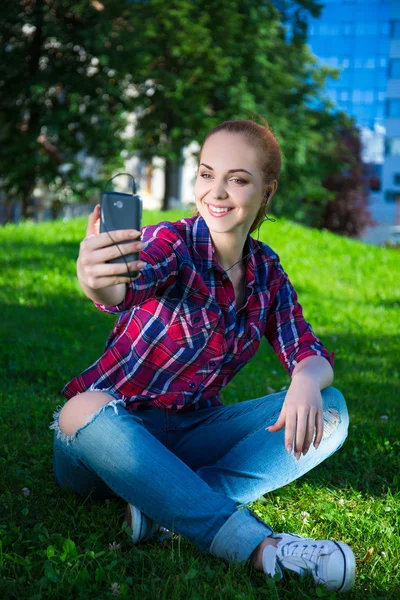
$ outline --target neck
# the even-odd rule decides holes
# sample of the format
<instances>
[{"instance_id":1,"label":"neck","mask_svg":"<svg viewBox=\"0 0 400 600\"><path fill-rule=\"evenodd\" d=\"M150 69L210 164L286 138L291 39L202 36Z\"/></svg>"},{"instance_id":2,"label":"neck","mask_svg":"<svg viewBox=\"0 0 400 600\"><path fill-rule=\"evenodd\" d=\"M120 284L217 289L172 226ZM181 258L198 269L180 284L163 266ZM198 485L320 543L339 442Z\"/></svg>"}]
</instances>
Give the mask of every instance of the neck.
<instances>
[{"instance_id":1,"label":"neck","mask_svg":"<svg viewBox=\"0 0 400 600\"><path fill-rule=\"evenodd\" d=\"M221 267L225 270L229 270L229 273L235 272L239 272L243 271L244 267L244 263L243 259L244 255L244 248L246 240L242 243L240 250L231 246L225 242L222 248L217 238L217 245L213 238L213 246L214 250L217 260Z\"/></svg>"}]
</instances>

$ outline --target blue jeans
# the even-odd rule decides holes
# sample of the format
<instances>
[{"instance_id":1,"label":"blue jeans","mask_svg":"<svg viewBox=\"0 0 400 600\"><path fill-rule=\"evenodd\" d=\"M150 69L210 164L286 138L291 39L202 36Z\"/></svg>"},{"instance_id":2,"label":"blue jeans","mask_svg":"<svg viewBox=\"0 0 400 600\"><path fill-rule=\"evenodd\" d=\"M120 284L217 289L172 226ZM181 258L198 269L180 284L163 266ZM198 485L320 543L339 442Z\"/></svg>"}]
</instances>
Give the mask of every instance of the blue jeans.
<instances>
[{"instance_id":1,"label":"blue jeans","mask_svg":"<svg viewBox=\"0 0 400 600\"><path fill-rule=\"evenodd\" d=\"M284 429L273 434L264 429L277 420L286 395L285 391L231 405L216 406L186 413L172 413L160 408L144 407L132 413L127 411L125 401L115 398L92 415L74 434L66 435L58 428L59 409L50 428L55 429L53 466L55 478L60 487L67 487L83 497L90 495L94 500L118 496L137 507L152 520L190 541L198 548L229 562L246 562L255 549L273 530L250 509L245 507L267 493L290 483L323 461L341 447L347 435L349 419L345 399L336 388L330 386L322 390L324 426L323 438L317 451L312 445L307 454L298 460L284 448Z\"/></svg>"}]
</instances>

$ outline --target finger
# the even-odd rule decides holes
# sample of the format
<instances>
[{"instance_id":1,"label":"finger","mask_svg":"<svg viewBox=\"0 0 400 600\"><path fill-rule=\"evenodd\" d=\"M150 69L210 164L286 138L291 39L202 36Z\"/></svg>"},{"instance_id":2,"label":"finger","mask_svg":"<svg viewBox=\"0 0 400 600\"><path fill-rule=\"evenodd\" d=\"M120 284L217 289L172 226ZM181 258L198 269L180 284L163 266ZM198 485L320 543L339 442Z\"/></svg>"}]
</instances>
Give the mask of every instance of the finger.
<instances>
[{"instance_id":1,"label":"finger","mask_svg":"<svg viewBox=\"0 0 400 600\"><path fill-rule=\"evenodd\" d=\"M90 214L88 220L88 224L86 232L86 237L92 236L98 234L99 232L100 209L100 205L98 203Z\"/></svg>"},{"instance_id":2,"label":"finger","mask_svg":"<svg viewBox=\"0 0 400 600\"><path fill-rule=\"evenodd\" d=\"M116 276L120 277L124 275L128 277L128 270L130 274L131 273L136 272L139 274L145 268L146 264L139 260L135 261L116 263L104 263L97 264L92 266L90 274L92 278L96 278L102 285L101 279L106 278L113 278Z\"/></svg>"},{"instance_id":3,"label":"finger","mask_svg":"<svg viewBox=\"0 0 400 600\"><path fill-rule=\"evenodd\" d=\"M302 450L303 456L307 453L312 442L316 425L316 409L310 409L308 416L306 433L305 436Z\"/></svg>"},{"instance_id":4,"label":"finger","mask_svg":"<svg viewBox=\"0 0 400 600\"><path fill-rule=\"evenodd\" d=\"M141 276L142 271L144 267L139 267L137 260L128 264L129 273L137 272L137 276L128 275L126 264L119 263L108 267L113 267L112 271L108 271L104 272L102 268L100 277L98 273L98 268L103 267L107 267L107 265L98 265L93 269L96 271L96 275L92 272L88 280L89 284L92 289L100 289L111 286L119 285L122 283L129 283L129 279L134 280Z\"/></svg>"},{"instance_id":5,"label":"finger","mask_svg":"<svg viewBox=\"0 0 400 600\"><path fill-rule=\"evenodd\" d=\"M97 250L93 250L93 261L96 263L102 263L124 255L135 253L140 253L147 245L146 243L135 241L137 242L125 243L121 243L115 246L111 246ZM139 257L136 259L139 260Z\"/></svg>"},{"instance_id":6,"label":"finger","mask_svg":"<svg viewBox=\"0 0 400 600\"><path fill-rule=\"evenodd\" d=\"M286 415L285 438L285 447L290 454L294 446L294 438L296 430L296 421L297 419L296 412L290 412Z\"/></svg>"},{"instance_id":7,"label":"finger","mask_svg":"<svg viewBox=\"0 0 400 600\"><path fill-rule=\"evenodd\" d=\"M141 231L136 230L123 229L125 230L116 230L109 232L103 232L96 235L92 235L91 237L87 237L80 243L90 250L93 250L107 247L115 243L123 241L132 241L134 238L136 241L140 241Z\"/></svg>"},{"instance_id":8,"label":"finger","mask_svg":"<svg viewBox=\"0 0 400 600\"><path fill-rule=\"evenodd\" d=\"M297 423L295 435L296 436L295 449L295 454L296 458L300 458L301 453L303 446L307 428L308 415L308 411L303 411L297 413Z\"/></svg>"},{"instance_id":9,"label":"finger","mask_svg":"<svg viewBox=\"0 0 400 600\"><path fill-rule=\"evenodd\" d=\"M322 410L318 410L316 418L316 433L315 437L314 444L315 449L317 449L322 439L324 426L323 423L323 415Z\"/></svg>"},{"instance_id":10,"label":"finger","mask_svg":"<svg viewBox=\"0 0 400 600\"><path fill-rule=\"evenodd\" d=\"M276 432L280 430L285 426L286 414L286 408L284 405L281 410L280 414L277 420L273 425L266 428L266 430L270 431L271 432Z\"/></svg>"}]
</instances>

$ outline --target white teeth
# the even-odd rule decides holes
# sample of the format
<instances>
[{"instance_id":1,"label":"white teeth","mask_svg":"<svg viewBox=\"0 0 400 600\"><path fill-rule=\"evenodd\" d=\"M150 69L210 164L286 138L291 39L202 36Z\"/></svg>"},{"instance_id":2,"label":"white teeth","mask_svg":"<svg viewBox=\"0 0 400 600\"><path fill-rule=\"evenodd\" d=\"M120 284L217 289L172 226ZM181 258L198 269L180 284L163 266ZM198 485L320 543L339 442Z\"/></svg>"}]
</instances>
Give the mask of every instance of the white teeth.
<instances>
[{"instance_id":1,"label":"white teeth","mask_svg":"<svg viewBox=\"0 0 400 600\"><path fill-rule=\"evenodd\" d=\"M218 213L224 213L229 211L230 210L232 209L228 208L216 208L209 205L209 209L213 212Z\"/></svg>"}]
</instances>

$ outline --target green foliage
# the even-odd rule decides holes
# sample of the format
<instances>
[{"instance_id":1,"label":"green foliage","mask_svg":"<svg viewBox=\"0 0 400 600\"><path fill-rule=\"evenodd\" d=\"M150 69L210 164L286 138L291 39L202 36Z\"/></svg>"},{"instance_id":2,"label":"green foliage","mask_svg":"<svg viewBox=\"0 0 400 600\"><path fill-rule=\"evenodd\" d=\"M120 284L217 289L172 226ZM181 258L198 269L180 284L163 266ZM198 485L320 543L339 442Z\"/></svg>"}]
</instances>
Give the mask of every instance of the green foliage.
<instances>
[{"instance_id":1,"label":"green foliage","mask_svg":"<svg viewBox=\"0 0 400 600\"><path fill-rule=\"evenodd\" d=\"M53 432L48 429L55 408L65 400L59 393L65 382L91 365L101 354L115 317L99 312L81 291L76 279L75 264L88 219L81 218L65 222L8 225L1 229L2 267L0 275L1 335L0 358L0 597L44 600L48 598L95 599L112 597L118 590L121 597L148 600L162 598L219 600L223 598L306 600L339 598L311 581L290 575L278 583L246 567L231 567L180 537L133 546L129 538L129 528L123 518L126 504L119 498L98 503L58 487L52 473L52 450ZM399 479L400 433L398 408L399 372L400 286L398 278L398 251L374 247L324 231L312 230L280 218L276 223L263 223L259 238L276 250L295 287L306 317L329 350L335 352L335 384L347 399L350 416L349 435L341 450L297 481L261 498L250 507L277 532L286 530L321 539L332 537L350 544L357 558L357 578L352 600L396 600L399 588ZM288 376L265 339L254 358L222 392L222 401L227 404L263 396L288 386ZM158 212L144 211L144 225L167 219L173 221L188 215L179 211ZM109 548L114 541L121 545L119 550Z\"/></svg>"},{"instance_id":2,"label":"green foliage","mask_svg":"<svg viewBox=\"0 0 400 600\"><path fill-rule=\"evenodd\" d=\"M161 0L136 3L133 15L148 24L153 14L152 26L145 29L132 43L135 49L132 55L145 70L132 69L131 82L136 84L138 92L135 103L141 110L131 148L147 160L156 155L182 163L182 148L194 140L201 144L209 129L226 120L267 118L280 143L284 159L279 194L274 197L274 212L308 223L310 214L300 200L306 197L323 207L330 196L321 183L327 173L336 171L339 167L329 156L334 144L337 119L330 111L332 104L323 96L326 77L338 77L338 70L327 67L316 67L316 59L297 34L290 41L285 34L283 17L272 2L213 0L212 10L204 10L206 4L201 0L189 3L184 0L174 4L175 10ZM314 2L303 2L303 13L316 10ZM149 72L153 75L143 84Z\"/></svg>"},{"instance_id":3,"label":"green foliage","mask_svg":"<svg viewBox=\"0 0 400 600\"><path fill-rule=\"evenodd\" d=\"M288 9L280 13L272 2L232 0L194 1L179 0L172 5L161 0L94 2L61 0L55 4L40 0L17 3L7 0L0 5L0 51L6 59L0 62L0 167L3 175L0 185L7 195L22 197L22 215L28 216L33 190L38 181L47 184L54 199L62 203L90 200L95 190L113 170L123 166L121 152L135 152L145 161L157 156L167 158L167 170L172 162L182 162L182 149L193 141L201 142L211 127L225 120L266 117L281 143L284 160L279 194L274 197L274 212L308 223L311 219L300 198L308 198L321 209L330 197L321 184L324 176L338 167L328 156L334 137L335 119L330 113L331 104L322 96L326 77L337 77L337 71L326 66L318 69L306 43L306 14L317 15L321 5L311 0L285 3ZM131 111L137 113L136 133L133 139L123 135ZM82 161L88 156L97 160L98 174L82 171ZM290 40L285 32L287 22L292 24L293 36ZM169 193L169 178L166 172L166 201Z\"/></svg>"},{"instance_id":4,"label":"green foliage","mask_svg":"<svg viewBox=\"0 0 400 600\"><path fill-rule=\"evenodd\" d=\"M122 164L120 153L123 144L120 136L126 125L126 120L122 115L124 104L121 98L121 88L115 77L116 71L109 65L116 52L111 41L114 27L109 20L116 17L126 3L117 1L103 13L96 10L90 2L63 0L52 4L43 0L18 2L8 0L0 4L0 49L3 59L0 63L0 83L2 91L0 99L0 161L2 176L0 187L10 195L21 195L25 204L30 200L34 186L40 181L51 186L51 192L57 197L68 188L68 200L90 198L92 177L82 174L82 154L101 160L103 165L100 174Z\"/></svg>"}]
</instances>

